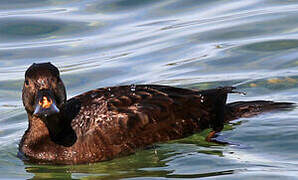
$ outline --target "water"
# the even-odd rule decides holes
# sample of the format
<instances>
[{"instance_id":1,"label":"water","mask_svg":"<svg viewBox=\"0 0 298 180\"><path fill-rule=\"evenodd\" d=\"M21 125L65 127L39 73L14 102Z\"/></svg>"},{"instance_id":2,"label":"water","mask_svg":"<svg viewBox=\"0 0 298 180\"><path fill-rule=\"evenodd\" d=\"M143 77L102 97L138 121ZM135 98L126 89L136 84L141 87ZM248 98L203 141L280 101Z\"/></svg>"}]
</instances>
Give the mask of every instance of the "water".
<instances>
[{"instance_id":1,"label":"water","mask_svg":"<svg viewBox=\"0 0 298 180\"><path fill-rule=\"evenodd\" d=\"M27 126L27 118L21 103L21 92L24 70L34 62L51 62L60 68L70 97L94 88L116 85L146 83L164 84L188 88L203 89L226 85L236 85L239 91L248 92L244 97L237 94L230 96L229 101L265 99L298 103L297 87L298 79L298 2L293 0L252 0L248 1L226 0L199 1L195 0L112 0L108 1L98 0L47 0L43 1L33 0L23 0L0 1L0 179L54 178L71 179L117 179L122 178L145 179L188 178L249 179L298 179L298 124L298 110L269 113L251 118L242 118L227 126L219 138L229 141L231 145L221 146L204 142L205 132L177 141L161 144L154 149L140 151L136 154L106 162L88 165L66 166L40 166L32 164L25 164L16 157L18 143Z\"/></svg>"}]
</instances>

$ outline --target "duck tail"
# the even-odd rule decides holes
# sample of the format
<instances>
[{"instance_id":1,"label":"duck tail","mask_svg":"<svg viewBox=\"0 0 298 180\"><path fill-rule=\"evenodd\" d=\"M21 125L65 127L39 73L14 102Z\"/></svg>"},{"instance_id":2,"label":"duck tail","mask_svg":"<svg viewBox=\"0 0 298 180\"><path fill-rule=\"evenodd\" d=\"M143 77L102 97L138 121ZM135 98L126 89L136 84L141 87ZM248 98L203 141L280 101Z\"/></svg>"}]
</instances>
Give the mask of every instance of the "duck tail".
<instances>
[{"instance_id":1,"label":"duck tail","mask_svg":"<svg viewBox=\"0 0 298 180\"><path fill-rule=\"evenodd\" d=\"M256 101L240 101L226 104L225 109L225 122L228 122L234 120L238 118L247 117L251 117L257 115L261 113L266 112L277 110L289 110L295 107L295 103L285 102L279 102L267 101L260 100Z\"/></svg>"},{"instance_id":2,"label":"duck tail","mask_svg":"<svg viewBox=\"0 0 298 180\"><path fill-rule=\"evenodd\" d=\"M222 130L224 126L225 108L226 103L227 99L227 95L230 93L234 93L234 91L235 87L226 86L224 87L219 87L214 89L210 89L199 91L200 95L200 96L204 97L204 103L207 104L208 110L210 113L210 118L208 127L210 127L216 132L218 132Z\"/></svg>"},{"instance_id":3,"label":"duck tail","mask_svg":"<svg viewBox=\"0 0 298 180\"><path fill-rule=\"evenodd\" d=\"M262 101L264 100L252 101L240 101L226 104L227 95L231 93L236 93L245 95L245 92L241 92L234 90L237 88L228 86L226 87L220 87L215 89L211 89L199 92L206 97L211 107L211 113L215 115L210 119L210 126L212 130L206 138L207 141L213 141L212 139L216 133L221 131L223 129L224 123L234 120L238 118L247 117L251 117L257 115L261 113L266 112L277 110L288 110L292 109L296 106L294 103L284 102Z\"/></svg>"}]
</instances>

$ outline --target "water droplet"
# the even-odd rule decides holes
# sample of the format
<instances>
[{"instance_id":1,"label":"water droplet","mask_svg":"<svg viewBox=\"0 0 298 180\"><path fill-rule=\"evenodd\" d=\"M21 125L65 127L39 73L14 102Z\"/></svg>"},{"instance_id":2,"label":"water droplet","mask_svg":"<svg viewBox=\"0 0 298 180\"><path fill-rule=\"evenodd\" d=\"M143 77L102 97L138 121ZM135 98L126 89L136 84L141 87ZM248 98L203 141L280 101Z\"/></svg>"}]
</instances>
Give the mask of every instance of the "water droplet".
<instances>
[{"instance_id":1,"label":"water droplet","mask_svg":"<svg viewBox=\"0 0 298 180\"><path fill-rule=\"evenodd\" d=\"M244 92L240 92L241 97L242 96L244 96L248 93Z\"/></svg>"},{"instance_id":2,"label":"water droplet","mask_svg":"<svg viewBox=\"0 0 298 180\"><path fill-rule=\"evenodd\" d=\"M136 86L137 85L133 84L131 86L131 91L134 92L136 91Z\"/></svg>"},{"instance_id":3,"label":"water droplet","mask_svg":"<svg viewBox=\"0 0 298 180\"><path fill-rule=\"evenodd\" d=\"M95 98L97 94L95 93L93 93L89 96L91 96L91 98Z\"/></svg>"},{"instance_id":4,"label":"water droplet","mask_svg":"<svg viewBox=\"0 0 298 180\"><path fill-rule=\"evenodd\" d=\"M201 99L201 103L205 102L204 101L204 96L202 96Z\"/></svg>"}]
</instances>

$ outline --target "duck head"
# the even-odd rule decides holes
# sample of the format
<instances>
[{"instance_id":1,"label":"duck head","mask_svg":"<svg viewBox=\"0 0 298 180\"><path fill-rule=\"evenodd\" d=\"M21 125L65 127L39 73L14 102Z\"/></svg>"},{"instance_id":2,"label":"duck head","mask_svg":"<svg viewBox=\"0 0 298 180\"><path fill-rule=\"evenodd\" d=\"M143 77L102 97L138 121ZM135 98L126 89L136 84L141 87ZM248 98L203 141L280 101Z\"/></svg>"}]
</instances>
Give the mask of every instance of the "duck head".
<instances>
[{"instance_id":1,"label":"duck head","mask_svg":"<svg viewBox=\"0 0 298 180\"><path fill-rule=\"evenodd\" d=\"M60 77L59 70L55 66L50 63L38 63L40 64L33 63L27 70L25 74L25 78L22 93L22 97L23 103L28 114L32 116L37 116L41 118L47 117L59 113L63 105L66 101L66 92L65 87Z\"/></svg>"}]
</instances>

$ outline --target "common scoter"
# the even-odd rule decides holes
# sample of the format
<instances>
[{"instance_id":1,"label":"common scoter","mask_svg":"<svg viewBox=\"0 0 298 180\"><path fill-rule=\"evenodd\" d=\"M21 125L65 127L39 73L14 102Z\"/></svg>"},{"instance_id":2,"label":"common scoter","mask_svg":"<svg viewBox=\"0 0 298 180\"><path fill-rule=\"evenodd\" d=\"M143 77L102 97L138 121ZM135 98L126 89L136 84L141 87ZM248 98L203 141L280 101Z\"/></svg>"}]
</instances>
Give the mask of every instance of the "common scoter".
<instances>
[{"instance_id":1,"label":"common scoter","mask_svg":"<svg viewBox=\"0 0 298 180\"><path fill-rule=\"evenodd\" d=\"M89 163L110 160L116 157L132 154L138 149L144 148L158 142L163 142L184 137L208 128L213 130L206 139L210 141L215 134L223 129L224 123L240 117L249 117L270 110L290 107L292 103L278 103L270 101L263 101L237 102L226 104L227 94L235 92L233 87L221 87L213 89L199 91L160 85L139 85L108 87L92 90L67 100L65 87L60 77L58 69L50 63L32 64L25 73L25 79L22 94L22 100L28 115L29 125L21 140L19 147L19 155L23 160L37 163L72 164Z\"/></svg>"}]
</instances>

